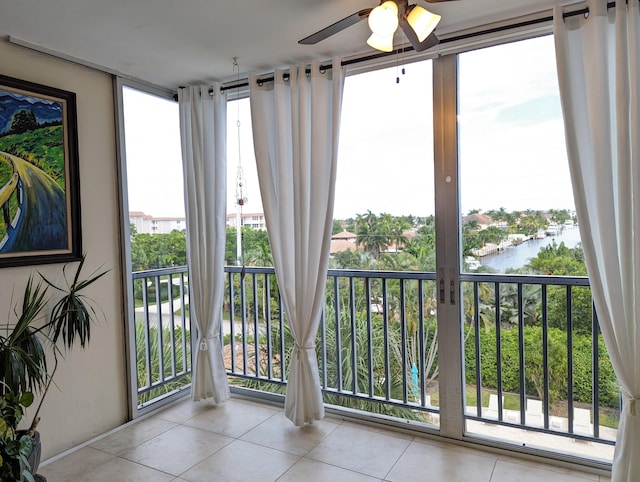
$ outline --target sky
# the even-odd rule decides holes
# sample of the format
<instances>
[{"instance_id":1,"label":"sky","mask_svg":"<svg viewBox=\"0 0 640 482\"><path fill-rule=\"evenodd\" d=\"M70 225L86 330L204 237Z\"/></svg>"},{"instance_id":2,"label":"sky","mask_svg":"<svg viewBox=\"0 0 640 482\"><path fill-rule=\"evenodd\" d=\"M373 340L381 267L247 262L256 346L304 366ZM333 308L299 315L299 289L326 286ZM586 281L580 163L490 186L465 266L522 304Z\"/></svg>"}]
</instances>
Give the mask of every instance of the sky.
<instances>
[{"instance_id":1,"label":"sky","mask_svg":"<svg viewBox=\"0 0 640 482\"><path fill-rule=\"evenodd\" d=\"M565 147L555 67L553 37L549 36L464 53L459 56L459 151L461 206L463 214L472 209L541 210L574 208ZM403 75L400 66L346 77L342 112L334 218L343 219L367 212L423 216L434 214L432 79L432 61L407 64ZM184 209L177 103L127 89L124 93L129 211L142 211L155 217L183 217ZM243 208L244 213L262 212L252 141L249 100L229 102L227 150L228 191L227 212L236 212L235 189L239 158L244 172L247 203Z\"/></svg>"}]
</instances>

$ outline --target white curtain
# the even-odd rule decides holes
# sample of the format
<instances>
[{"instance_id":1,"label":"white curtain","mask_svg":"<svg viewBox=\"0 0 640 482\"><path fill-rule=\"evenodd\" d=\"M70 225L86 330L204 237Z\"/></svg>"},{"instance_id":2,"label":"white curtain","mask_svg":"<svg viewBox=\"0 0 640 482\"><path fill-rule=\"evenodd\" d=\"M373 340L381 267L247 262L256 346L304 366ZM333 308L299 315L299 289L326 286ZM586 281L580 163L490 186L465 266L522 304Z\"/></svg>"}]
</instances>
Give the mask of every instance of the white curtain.
<instances>
[{"instance_id":1,"label":"white curtain","mask_svg":"<svg viewBox=\"0 0 640 482\"><path fill-rule=\"evenodd\" d=\"M639 71L640 49L640 21L638 0L617 1L615 9L607 10L607 0L588 0L589 15L562 18L562 10L556 6L554 18L559 84L564 115L568 154L581 237L598 317L605 342L623 393L623 404L613 464L612 481L637 481L640 474L640 414L640 302L640 241L635 239L635 234L640 235L640 80Z\"/></svg>"},{"instance_id":2,"label":"white curtain","mask_svg":"<svg viewBox=\"0 0 640 482\"><path fill-rule=\"evenodd\" d=\"M339 126L344 80L344 70L339 59L335 58L331 69L322 69L319 62L312 63L309 75L305 73L305 65L291 66L289 73L279 69L274 75L274 81L261 83L255 76L250 76L250 97L255 150L261 193L276 275L288 321L295 343L291 356L285 403L285 415L298 426L324 418L324 412L315 347L315 339L323 307L332 226Z\"/></svg>"},{"instance_id":3,"label":"white curtain","mask_svg":"<svg viewBox=\"0 0 640 482\"><path fill-rule=\"evenodd\" d=\"M223 348L220 336L224 287L224 257L226 233L226 118L227 98L221 91L219 84L214 84L212 96L208 86L194 86L178 90L187 228L190 301L190 316L194 317L198 330L198 339L195 348L195 358L192 369L192 397L194 401L211 398L217 405L230 397L223 356Z\"/></svg>"}]
</instances>

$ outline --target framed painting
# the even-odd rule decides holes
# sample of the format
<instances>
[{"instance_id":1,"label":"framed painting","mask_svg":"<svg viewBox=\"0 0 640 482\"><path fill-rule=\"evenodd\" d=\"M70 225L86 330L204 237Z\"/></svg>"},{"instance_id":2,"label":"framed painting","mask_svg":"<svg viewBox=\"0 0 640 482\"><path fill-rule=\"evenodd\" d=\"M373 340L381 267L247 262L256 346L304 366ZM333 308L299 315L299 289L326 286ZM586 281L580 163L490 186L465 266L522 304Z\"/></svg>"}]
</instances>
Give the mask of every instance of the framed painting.
<instances>
[{"instance_id":1,"label":"framed painting","mask_svg":"<svg viewBox=\"0 0 640 482\"><path fill-rule=\"evenodd\" d=\"M66 262L81 259L81 239L78 165L77 120L75 93L0 75L0 267Z\"/></svg>"}]
</instances>

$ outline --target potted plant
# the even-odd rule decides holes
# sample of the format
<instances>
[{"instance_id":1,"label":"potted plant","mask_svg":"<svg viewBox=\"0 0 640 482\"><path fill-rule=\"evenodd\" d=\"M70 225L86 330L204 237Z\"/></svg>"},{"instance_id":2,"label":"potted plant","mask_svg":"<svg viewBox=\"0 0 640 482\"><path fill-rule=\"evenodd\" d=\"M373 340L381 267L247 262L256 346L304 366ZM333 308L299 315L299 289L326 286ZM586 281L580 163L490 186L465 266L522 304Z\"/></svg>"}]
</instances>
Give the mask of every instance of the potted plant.
<instances>
[{"instance_id":1,"label":"potted plant","mask_svg":"<svg viewBox=\"0 0 640 482\"><path fill-rule=\"evenodd\" d=\"M30 406L33 401L33 395L30 391L19 395L14 393L10 388L3 386L4 391L0 397L0 480L26 480L30 482L35 481L28 458L33 451L34 439L25 433L20 434L16 429L24 414L24 408Z\"/></svg>"},{"instance_id":2,"label":"potted plant","mask_svg":"<svg viewBox=\"0 0 640 482\"><path fill-rule=\"evenodd\" d=\"M30 392L42 393L40 401L33 417L33 421L25 434L33 438L34 444L30 462L32 473L36 472L39 464L40 448L37 427L40 419L39 414L58 367L60 355L63 349L69 350L78 343L83 349L90 341L91 326L98 315L91 301L84 293L85 289L109 271L92 272L86 279L81 279L81 273L85 260L83 255L73 275L68 278L67 271L69 264L63 266L64 285L59 286L40 273L37 283L32 275L27 282L20 310L14 307L15 322L9 321L0 331L0 381L3 395L12 393L15 397ZM51 344L55 364L51 370L47 364L45 346ZM48 315L43 315L50 302L54 303ZM54 297L49 297L49 289L54 290Z\"/></svg>"}]
</instances>

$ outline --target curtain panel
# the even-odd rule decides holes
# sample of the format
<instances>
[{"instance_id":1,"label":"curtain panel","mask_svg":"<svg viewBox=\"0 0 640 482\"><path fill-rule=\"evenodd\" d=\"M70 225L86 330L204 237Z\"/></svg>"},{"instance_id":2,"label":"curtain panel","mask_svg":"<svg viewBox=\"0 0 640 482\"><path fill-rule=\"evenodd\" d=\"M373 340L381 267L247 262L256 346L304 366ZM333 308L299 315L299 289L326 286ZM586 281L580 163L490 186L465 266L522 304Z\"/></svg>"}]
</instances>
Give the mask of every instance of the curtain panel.
<instances>
[{"instance_id":1,"label":"curtain panel","mask_svg":"<svg viewBox=\"0 0 640 482\"><path fill-rule=\"evenodd\" d=\"M640 397L640 242L635 236L640 233L640 80L639 76L640 44L640 21L638 0L617 1L615 8L607 9L607 0L588 0L589 16L562 17L562 9L556 6L554 12L554 26L559 83L565 126L567 149L581 237L599 323L614 369L622 389L623 401L612 470L612 481L637 481L640 473L640 406L637 402Z\"/></svg>"},{"instance_id":2,"label":"curtain panel","mask_svg":"<svg viewBox=\"0 0 640 482\"><path fill-rule=\"evenodd\" d=\"M313 62L309 74L305 65L292 66L288 72L276 70L273 82L261 82L257 76L250 76L250 97L255 151L259 182L276 275L288 323L294 339L294 345L290 360L285 403L285 415L298 426L324 418L324 411L315 346L315 340L323 308L332 227L339 126L344 80L344 70L339 59L334 57L331 69L322 69L320 62Z\"/></svg>"},{"instance_id":3,"label":"curtain panel","mask_svg":"<svg viewBox=\"0 0 640 482\"><path fill-rule=\"evenodd\" d=\"M190 301L190 316L195 318L198 334L192 373L192 399L196 401L211 398L216 405L228 399L230 394L224 363L222 342L220 338L224 287L224 256L226 235L226 143L227 100L218 83L213 86L213 95L209 95L209 86L196 86L180 89L178 94L186 213Z\"/></svg>"}]
</instances>

